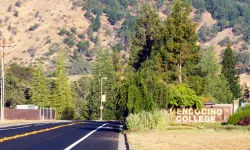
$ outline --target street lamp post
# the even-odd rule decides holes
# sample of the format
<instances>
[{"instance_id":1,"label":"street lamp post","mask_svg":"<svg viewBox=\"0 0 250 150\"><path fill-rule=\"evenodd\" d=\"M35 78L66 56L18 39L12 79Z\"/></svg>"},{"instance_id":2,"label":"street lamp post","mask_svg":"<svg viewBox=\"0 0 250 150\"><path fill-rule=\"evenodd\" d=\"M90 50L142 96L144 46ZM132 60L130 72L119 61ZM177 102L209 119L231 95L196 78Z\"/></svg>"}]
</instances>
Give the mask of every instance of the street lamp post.
<instances>
[{"instance_id":1,"label":"street lamp post","mask_svg":"<svg viewBox=\"0 0 250 150\"><path fill-rule=\"evenodd\" d=\"M11 46L7 46L5 45L6 41L4 37L2 44L2 46L0 46L1 47L3 48L1 55L1 122L5 121L4 120L4 49L5 47L9 47Z\"/></svg>"},{"instance_id":2,"label":"street lamp post","mask_svg":"<svg viewBox=\"0 0 250 150\"><path fill-rule=\"evenodd\" d=\"M103 105L102 102L103 104L102 97L102 80L106 80L108 78L106 77L102 77L101 80L101 103L100 110L101 116L100 120L103 120L103 111L102 113L103 109Z\"/></svg>"},{"instance_id":3,"label":"street lamp post","mask_svg":"<svg viewBox=\"0 0 250 150\"><path fill-rule=\"evenodd\" d=\"M5 84L4 80L5 82L4 74L5 76L4 67L4 51L5 47L10 47L12 46L7 46L5 45L6 43L5 37L2 42L2 46L0 46L1 47L3 48L1 55L1 122L5 121L4 120L4 103L5 105L4 100L4 93L5 95L4 91Z\"/></svg>"}]
</instances>

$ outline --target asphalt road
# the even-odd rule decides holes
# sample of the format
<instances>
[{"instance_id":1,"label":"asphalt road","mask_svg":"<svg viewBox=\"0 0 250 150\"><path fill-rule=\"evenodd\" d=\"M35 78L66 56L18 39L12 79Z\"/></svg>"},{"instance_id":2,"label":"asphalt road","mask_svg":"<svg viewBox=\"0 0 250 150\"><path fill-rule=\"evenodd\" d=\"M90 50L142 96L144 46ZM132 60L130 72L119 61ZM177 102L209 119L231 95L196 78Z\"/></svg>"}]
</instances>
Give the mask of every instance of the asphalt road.
<instances>
[{"instance_id":1,"label":"asphalt road","mask_svg":"<svg viewBox=\"0 0 250 150\"><path fill-rule=\"evenodd\" d=\"M119 133L121 129L121 124L118 122L97 122L91 121L93 122L82 122L74 124L68 123L59 123L39 124L35 124L18 126L1 128L0 127L0 150L117 150L118 148L119 137ZM52 129L49 131L45 131L34 134L29 135L29 134L25 135L25 133L30 133L34 131L40 131L44 129ZM25 137L19 137L15 139L9 139L7 138L12 137L17 136L15 135L22 135ZM9 140L1 141L4 138ZM58 127L60 128L53 128Z\"/></svg>"}]
</instances>

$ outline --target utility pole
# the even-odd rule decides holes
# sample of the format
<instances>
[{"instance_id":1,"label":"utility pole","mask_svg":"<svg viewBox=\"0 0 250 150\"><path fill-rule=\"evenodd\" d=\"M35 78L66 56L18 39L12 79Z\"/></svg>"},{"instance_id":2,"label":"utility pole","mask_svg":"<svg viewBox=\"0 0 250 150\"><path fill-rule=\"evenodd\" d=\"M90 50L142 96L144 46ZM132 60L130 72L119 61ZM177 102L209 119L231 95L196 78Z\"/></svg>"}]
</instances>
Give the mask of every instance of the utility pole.
<instances>
[{"instance_id":1,"label":"utility pole","mask_svg":"<svg viewBox=\"0 0 250 150\"><path fill-rule=\"evenodd\" d=\"M103 98L102 91L102 80L106 80L108 78L106 77L102 77L101 80L101 103L100 110L101 116L100 120L103 120L103 111L102 113L103 109L103 103L102 105L103 101L103 100L102 96Z\"/></svg>"},{"instance_id":2,"label":"utility pole","mask_svg":"<svg viewBox=\"0 0 250 150\"><path fill-rule=\"evenodd\" d=\"M4 100L4 93L5 81L4 74L5 76L4 67L4 50L6 47L10 47L12 46L7 46L5 45L6 43L5 37L2 42L2 45L0 47L4 48L2 49L1 58L1 122L5 121L4 120L4 103L5 105Z\"/></svg>"}]
</instances>

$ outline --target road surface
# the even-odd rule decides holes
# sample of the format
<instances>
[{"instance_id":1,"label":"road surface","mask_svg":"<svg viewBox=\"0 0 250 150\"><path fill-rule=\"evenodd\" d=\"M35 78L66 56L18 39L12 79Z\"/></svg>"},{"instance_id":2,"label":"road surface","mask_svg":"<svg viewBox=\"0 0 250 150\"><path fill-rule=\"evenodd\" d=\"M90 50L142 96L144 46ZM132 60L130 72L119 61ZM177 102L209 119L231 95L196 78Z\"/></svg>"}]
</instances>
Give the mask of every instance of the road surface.
<instances>
[{"instance_id":1,"label":"road surface","mask_svg":"<svg viewBox=\"0 0 250 150\"><path fill-rule=\"evenodd\" d=\"M34 124L26 125L10 127L0 128L0 150L117 150L118 148L119 137L119 133L122 128L121 124L118 122L97 122L92 121L88 122L68 123L56 123Z\"/></svg>"}]
</instances>

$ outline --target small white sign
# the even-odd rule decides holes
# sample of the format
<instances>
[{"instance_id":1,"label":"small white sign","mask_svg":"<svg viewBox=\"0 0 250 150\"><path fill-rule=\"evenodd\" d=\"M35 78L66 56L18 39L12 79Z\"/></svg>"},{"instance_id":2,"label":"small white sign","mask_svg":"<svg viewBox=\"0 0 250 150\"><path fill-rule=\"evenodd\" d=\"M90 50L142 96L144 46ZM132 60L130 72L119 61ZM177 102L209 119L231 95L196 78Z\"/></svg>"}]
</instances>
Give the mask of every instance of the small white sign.
<instances>
[{"instance_id":1,"label":"small white sign","mask_svg":"<svg viewBox=\"0 0 250 150\"><path fill-rule=\"evenodd\" d=\"M106 102L106 95L102 95L101 100L102 102Z\"/></svg>"},{"instance_id":2,"label":"small white sign","mask_svg":"<svg viewBox=\"0 0 250 150\"><path fill-rule=\"evenodd\" d=\"M38 106L32 105L16 105L16 107L14 108L19 109L38 109Z\"/></svg>"},{"instance_id":3,"label":"small white sign","mask_svg":"<svg viewBox=\"0 0 250 150\"><path fill-rule=\"evenodd\" d=\"M103 109L103 106L100 106L100 109Z\"/></svg>"}]
</instances>

